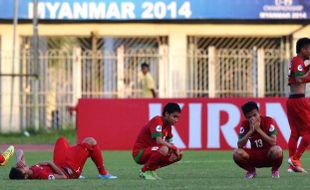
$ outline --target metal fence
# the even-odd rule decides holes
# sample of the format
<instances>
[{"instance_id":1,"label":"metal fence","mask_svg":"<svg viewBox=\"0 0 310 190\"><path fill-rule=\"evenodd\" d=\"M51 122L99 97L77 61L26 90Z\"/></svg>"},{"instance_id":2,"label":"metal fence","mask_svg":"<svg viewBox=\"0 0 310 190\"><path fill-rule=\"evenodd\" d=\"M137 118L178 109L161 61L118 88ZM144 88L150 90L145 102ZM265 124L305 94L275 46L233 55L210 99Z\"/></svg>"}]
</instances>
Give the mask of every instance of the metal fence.
<instances>
[{"instance_id":1,"label":"metal fence","mask_svg":"<svg viewBox=\"0 0 310 190\"><path fill-rule=\"evenodd\" d=\"M19 125L21 129L37 126L51 128L61 128L75 124L75 116L70 114L68 108L75 105L79 98L140 98L142 90L140 66L142 62L148 63L156 84L156 90L163 94L167 88L159 85L168 82L174 83L179 81L166 81L169 72L167 68L169 55L167 37L151 38L97 38L86 38L63 40L41 40L38 65L34 65L32 61L31 49L28 36L23 41L22 47L23 51L19 52L18 58L19 66L19 74L24 76L16 78L18 88L13 98L8 98L12 95L0 91L0 126L2 117L12 117L1 113L11 105L3 101L5 95L7 100L14 100L14 118L19 117ZM233 97L256 96L283 96L287 94L287 87L286 82L288 59L288 49L283 48L283 40L276 38L272 39L266 38L213 38L189 36L188 41L186 79L186 97ZM13 59L0 53L1 70L7 62ZM0 87L5 85L7 78L0 77ZM263 88L263 93L258 92L258 88ZM38 74L37 78L31 74ZM173 91L178 89L168 89Z\"/></svg>"},{"instance_id":2,"label":"metal fence","mask_svg":"<svg viewBox=\"0 0 310 190\"><path fill-rule=\"evenodd\" d=\"M285 38L240 38L234 37L228 38L188 36L187 75L187 95L190 97L240 97L263 96L283 96L287 95L287 71L291 49L285 44L289 41ZM264 81L262 85L262 80Z\"/></svg>"}]
</instances>

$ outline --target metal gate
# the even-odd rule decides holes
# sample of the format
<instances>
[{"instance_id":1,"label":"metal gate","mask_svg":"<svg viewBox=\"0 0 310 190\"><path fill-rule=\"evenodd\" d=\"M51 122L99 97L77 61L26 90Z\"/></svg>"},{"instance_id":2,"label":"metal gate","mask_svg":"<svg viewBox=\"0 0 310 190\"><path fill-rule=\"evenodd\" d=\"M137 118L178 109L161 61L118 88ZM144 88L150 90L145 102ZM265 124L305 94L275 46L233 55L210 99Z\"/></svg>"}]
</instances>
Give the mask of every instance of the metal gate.
<instances>
[{"instance_id":1,"label":"metal gate","mask_svg":"<svg viewBox=\"0 0 310 190\"><path fill-rule=\"evenodd\" d=\"M188 40L187 86L187 93L188 97L202 97L206 96L211 97L239 97L264 96L285 96L287 92L286 80L288 64L291 54L290 37L271 38L255 37L251 38L247 37L208 37L190 36ZM262 78L259 74L264 74L264 83L261 82ZM263 72L258 72L258 70L263 70ZM261 93L258 91L264 91Z\"/></svg>"},{"instance_id":2,"label":"metal gate","mask_svg":"<svg viewBox=\"0 0 310 190\"><path fill-rule=\"evenodd\" d=\"M20 62L21 73L34 73L33 69L36 68L38 72L38 79L29 78L25 79L20 79L20 90L21 94L20 103L20 118L22 128L32 127L38 124L40 127L55 128L60 128L74 125L75 120L74 116L69 113L69 107L75 105L78 98L82 97L87 98L136 98L142 95L141 83L140 65L143 61L150 65L150 71L154 78L158 88L159 73L158 69L161 58L167 55L160 55L158 49L163 38L164 37L147 39L148 38L103 38L95 42L97 48L89 49L85 49L87 40L64 40L60 46L57 42L60 39L42 40L40 44L39 63L38 67L32 64L31 57L31 48L27 42L31 42L27 36L24 41ZM55 40L55 46L59 49L53 49L54 43ZM79 45L82 41L83 45ZM74 42L72 46L71 42Z\"/></svg>"}]
</instances>

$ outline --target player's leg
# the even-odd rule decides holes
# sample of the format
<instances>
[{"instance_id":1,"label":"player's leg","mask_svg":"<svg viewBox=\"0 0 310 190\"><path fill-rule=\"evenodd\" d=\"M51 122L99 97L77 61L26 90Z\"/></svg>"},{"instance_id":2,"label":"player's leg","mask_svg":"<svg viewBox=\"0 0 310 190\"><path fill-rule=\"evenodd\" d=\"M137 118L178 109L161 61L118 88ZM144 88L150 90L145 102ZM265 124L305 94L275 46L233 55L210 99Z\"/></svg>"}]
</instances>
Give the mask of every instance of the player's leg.
<instances>
[{"instance_id":1,"label":"player's leg","mask_svg":"<svg viewBox=\"0 0 310 190\"><path fill-rule=\"evenodd\" d=\"M66 152L69 147L70 147L68 142L66 138L65 137L62 137L58 138L54 146L53 158L53 162L56 164L60 164L64 163L66 158L65 155Z\"/></svg>"},{"instance_id":2,"label":"player's leg","mask_svg":"<svg viewBox=\"0 0 310 190\"><path fill-rule=\"evenodd\" d=\"M248 149L243 149L239 148L234 150L233 155L234 162L240 167L246 170L247 172L245 177L248 178L252 178L256 177L256 171L254 165L253 167L250 161L250 155L252 151Z\"/></svg>"},{"instance_id":3,"label":"player's leg","mask_svg":"<svg viewBox=\"0 0 310 190\"><path fill-rule=\"evenodd\" d=\"M10 145L1 155L0 153L0 166L2 166L6 165L6 164L10 158L11 158L14 153L14 146Z\"/></svg>"},{"instance_id":4,"label":"player's leg","mask_svg":"<svg viewBox=\"0 0 310 190\"><path fill-rule=\"evenodd\" d=\"M300 158L310 143L310 122L309 124L310 116L310 104L306 99L302 98L297 100L299 101L296 103L296 107L299 108L298 111L298 116L295 117L295 122L297 123L298 129L297 128L298 134L300 134L302 138L300 143L294 155L289 157L289 163L296 171L301 172L307 172L303 169L302 164Z\"/></svg>"},{"instance_id":5,"label":"player's leg","mask_svg":"<svg viewBox=\"0 0 310 190\"><path fill-rule=\"evenodd\" d=\"M297 130L297 127L298 123L296 123L296 120L298 116L296 113L297 111L294 109L296 108L294 103L294 99L288 99L287 102L287 114L290 127L291 133L288 143L289 155L289 157L292 157L295 153L297 148L297 144L299 137Z\"/></svg>"},{"instance_id":6,"label":"player's leg","mask_svg":"<svg viewBox=\"0 0 310 190\"><path fill-rule=\"evenodd\" d=\"M272 178L278 178L280 177L279 173L279 169L282 164L283 158L283 152L281 147L277 145L273 146L269 149L268 154L267 154L272 166ZM268 163L267 165L269 165Z\"/></svg>"},{"instance_id":7,"label":"player's leg","mask_svg":"<svg viewBox=\"0 0 310 190\"><path fill-rule=\"evenodd\" d=\"M112 175L106 170L105 169L103 161L103 158L101 150L97 144L96 140L95 139L91 137L87 137L82 141L82 145L88 150L90 156L97 168L99 173L97 177L103 179L116 179L117 177Z\"/></svg>"}]
</instances>

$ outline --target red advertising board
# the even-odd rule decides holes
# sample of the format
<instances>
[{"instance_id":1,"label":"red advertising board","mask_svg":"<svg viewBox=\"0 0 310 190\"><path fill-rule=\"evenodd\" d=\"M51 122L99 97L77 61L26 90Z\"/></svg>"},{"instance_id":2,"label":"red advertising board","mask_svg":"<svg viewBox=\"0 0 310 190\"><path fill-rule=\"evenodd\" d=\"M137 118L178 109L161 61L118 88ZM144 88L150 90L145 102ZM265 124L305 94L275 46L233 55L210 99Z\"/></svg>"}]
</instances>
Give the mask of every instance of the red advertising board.
<instances>
[{"instance_id":1,"label":"red advertising board","mask_svg":"<svg viewBox=\"0 0 310 190\"><path fill-rule=\"evenodd\" d=\"M77 125L78 141L86 137L92 136L97 140L100 147L105 150L131 150L140 130L153 116L160 115L164 105L169 102L176 102L181 106L182 110L181 116L179 122L173 127L174 143L179 147L185 149L212 150L230 150L236 147L240 127L240 123L244 118L240 109L241 105L250 100L255 101L259 104L261 114L273 117L278 125L278 142L282 148L287 148L287 143L290 133L286 112L286 98L258 98L254 99L244 98L227 98L223 99L219 98L214 99L200 98L195 98L191 99L80 99L77 106Z\"/></svg>"}]
</instances>

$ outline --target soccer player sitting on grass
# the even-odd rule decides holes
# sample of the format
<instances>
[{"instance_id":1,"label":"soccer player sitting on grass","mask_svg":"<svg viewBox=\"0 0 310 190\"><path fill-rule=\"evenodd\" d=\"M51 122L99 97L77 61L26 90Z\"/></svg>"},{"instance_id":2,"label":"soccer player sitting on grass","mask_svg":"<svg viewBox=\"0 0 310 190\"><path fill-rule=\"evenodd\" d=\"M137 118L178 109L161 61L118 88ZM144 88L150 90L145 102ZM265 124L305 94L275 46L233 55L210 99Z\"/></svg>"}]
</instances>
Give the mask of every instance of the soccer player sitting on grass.
<instances>
[{"instance_id":1,"label":"soccer player sitting on grass","mask_svg":"<svg viewBox=\"0 0 310 190\"><path fill-rule=\"evenodd\" d=\"M47 179L51 180L56 179L75 179L79 178L82 172L85 163L88 157L91 157L97 168L99 172L97 178L104 179L116 179L117 177L110 174L105 168L103 162L103 158L100 150L97 144L95 139L91 137L86 138L80 143L74 146L69 146L68 141L64 137L60 137L56 142L54 147L53 162L42 162L31 167L27 166L24 157L23 150L16 150L16 167L12 167L9 176L10 179Z\"/></svg>"},{"instance_id":2,"label":"soccer player sitting on grass","mask_svg":"<svg viewBox=\"0 0 310 190\"><path fill-rule=\"evenodd\" d=\"M151 119L141 130L138 136L134 146L132 155L135 161L139 164L144 165L140 172L140 177L147 180L153 180L160 179L155 172L156 169L166 166L178 161L182 159L182 153L176 146L172 144L172 127L178 120L180 116L181 110L178 104L174 103L168 103L164 108L162 116L157 116Z\"/></svg>"},{"instance_id":3,"label":"soccer player sitting on grass","mask_svg":"<svg viewBox=\"0 0 310 190\"><path fill-rule=\"evenodd\" d=\"M0 166L5 166L10 158L14 153L14 146L10 145L1 155L0 153Z\"/></svg>"},{"instance_id":4,"label":"soccer player sitting on grass","mask_svg":"<svg viewBox=\"0 0 310 190\"><path fill-rule=\"evenodd\" d=\"M256 177L256 168L267 167L272 167L272 178L280 178L279 169L282 163L283 157L283 153L281 147L277 145L276 138L277 136L276 125L275 121L271 118L266 116L261 116L257 104L254 102L248 102L242 106L242 110L246 120L242 122L240 130L238 144L237 142L238 147L233 154L233 158L236 164L247 171L245 177L249 179ZM247 143L249 139L251 145L251 149L244 148Z\"/></svg>"}]
</instances>

